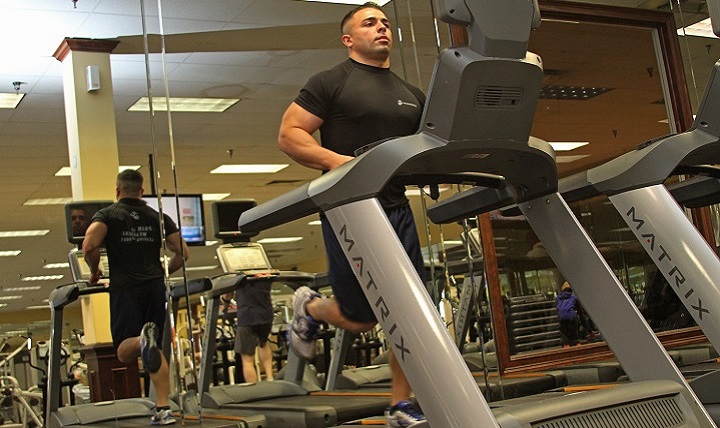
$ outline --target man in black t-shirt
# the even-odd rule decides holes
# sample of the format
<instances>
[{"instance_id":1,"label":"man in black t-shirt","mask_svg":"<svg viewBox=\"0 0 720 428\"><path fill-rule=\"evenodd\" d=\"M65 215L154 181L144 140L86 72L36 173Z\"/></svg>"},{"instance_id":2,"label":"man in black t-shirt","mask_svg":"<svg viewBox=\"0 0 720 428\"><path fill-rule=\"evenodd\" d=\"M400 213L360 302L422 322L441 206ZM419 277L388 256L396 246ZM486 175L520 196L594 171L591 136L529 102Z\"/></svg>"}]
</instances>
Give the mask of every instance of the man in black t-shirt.
<instances>
[{"instance_id":1,"label":"man in black t-shirt","mask_svg":"<svg viewBox=\"0 0 720 428\"><path fill-rule=\"evenodd\" d=\"M381 140L414 134L419 128L425 96L419 89L405 82L389 69L392 37L389 21L380 7L374 3L366 3L349 12L341 22L342 43L347 47L349 58L331 69L312 76L283 116L278 139L280 149L300 164L327 172L353 159L356 149ZM328 257L329 277L334 297L324 298L307 287L299 288L293 298L294 319L289 334L290 347L298 354L308 359L314 357L315 347L314 336L320 321L354 332L366 331L378 324L374 314L326 218L321 215L324 240ZM421 278L424 274L423 259L412 213L402 185L388 185L378 198ZM409 399L411 391L406 377L391 351L390 363L393 376L391 406L386 413L389 427L417 427L426 424L424 416ZM321 138L321 145L311 135L319 129Z\"/></svg>"},{"instance_id":2,"label":"man in black t-shirt","mask_svg":"<svg viewBox=\"0 0 720 428\"><path fill-rule=\"evenodd\" d=\"M105 245L111 274L109 283L111 327L113 341L119 360L126 364L136 362L141 355L144 367L149 373L157 394L155 415L151 419L152 425L166 425L176 423L169 409L169 372L167 363L158 345L166 317L165 275L161 260L162 239L159 213L147 205L141 198L143 191L143 176L135 170L126 170L117 175L116 186L117 203L96 212L93 217L82 245L84 256L91 270L90 284L96 284L103 274L100 268L100 247ZM173 253L168 269L171 274L182 266L183 257L187 260L189 253L176 225L168 216L164 214L165 247Z\"/></svg>"}]
</instances>

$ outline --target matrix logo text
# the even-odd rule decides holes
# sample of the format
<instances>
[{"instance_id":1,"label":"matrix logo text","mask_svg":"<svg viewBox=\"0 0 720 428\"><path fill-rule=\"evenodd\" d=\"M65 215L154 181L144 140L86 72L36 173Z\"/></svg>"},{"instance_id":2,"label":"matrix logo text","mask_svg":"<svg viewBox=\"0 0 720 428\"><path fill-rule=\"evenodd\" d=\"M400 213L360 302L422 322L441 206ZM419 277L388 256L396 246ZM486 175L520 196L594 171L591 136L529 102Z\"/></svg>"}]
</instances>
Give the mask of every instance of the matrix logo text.
<instances>
[{"instance_id":1,"label":"matrix logo text","mask_svg":"<svg viewBox=\"0 0 720 428\"><path fill-rule=\"evenodd\" d=\"M695 291L690 284L686 284L686 279L681 270L673 260L672 256L665 248L661 242L657 242L655 234L646 226L646 222L637 213L635 207L631 207L626 214L629 220L628 224L640 233L641 240L649 247L648 253L655 262L659 269L668 280L671 285L675 287L677 294L685 299L691 308L697 312L699 320L702 320L705 314L710 314L709 310L703 307L702 299L698 296L693 297Z\"/></svg>"},{"instance_id":2,"label":"matrix logo text","mask_svg":"<svg viewBox=\"0 0 720 428\"><path fill-rule=\"evenodd\" d=\"M352 261L351 264L355 271L361 286L365 288L365 292L371 305L375 307L377 315L379 311L379 320L385 329L387 336L396 349L394 354L404 362L406 355L411 355L410 349L405 346L405 341L403 336L397 325L393 320L393 315L373 278L373 273L369 268L365 269L363 257L359 255L347 226L343 225L339 232L339 241L345 248Z\"/></svg>"}]
</instances>

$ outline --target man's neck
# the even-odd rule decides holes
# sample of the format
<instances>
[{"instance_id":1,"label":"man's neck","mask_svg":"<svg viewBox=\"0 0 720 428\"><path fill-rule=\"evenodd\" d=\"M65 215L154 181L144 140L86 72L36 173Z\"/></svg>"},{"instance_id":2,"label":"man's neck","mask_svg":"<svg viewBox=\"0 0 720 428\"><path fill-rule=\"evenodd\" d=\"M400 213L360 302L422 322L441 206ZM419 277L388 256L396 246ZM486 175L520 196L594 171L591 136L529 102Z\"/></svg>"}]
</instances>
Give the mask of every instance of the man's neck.
<instances>
[{"instance_id":1,"label":"man's neck","mask_svg":"<svg viewBox=\"0 0 720 428\"><path fill-rule=\"evenodd\" d=\"M349 55L350 58L359 63L379 68L390 68L390 60L389 56L385 57L374 58L370 58L356 54L355 52L350 52Z\"/></svg>"}]
</instances>

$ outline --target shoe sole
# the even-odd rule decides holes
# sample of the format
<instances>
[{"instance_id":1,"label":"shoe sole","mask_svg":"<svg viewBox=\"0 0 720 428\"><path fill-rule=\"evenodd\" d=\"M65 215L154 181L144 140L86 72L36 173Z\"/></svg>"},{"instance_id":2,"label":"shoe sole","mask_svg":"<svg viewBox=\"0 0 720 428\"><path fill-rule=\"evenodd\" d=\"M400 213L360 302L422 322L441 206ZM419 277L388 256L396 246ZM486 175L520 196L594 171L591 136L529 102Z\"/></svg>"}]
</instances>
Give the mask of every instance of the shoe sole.
<instances>
[{"instance_id":1,"label":"shoe sole","mask_svg":"<svg viewBox=\"0 0 720 428\"><path fill-rule=\"evenodd\" d=\"M309 287L300 287L293 295L291 303L294 313L292 326L287 332L286 338L290 348L296 355L307 360L310 360L315 357L315 341L309 342L304 341L297 336L295 342L292 338L294 334L292 328L295 323L294 320L303 316L307 316L305 309L300 307L301 301L305 303L311 299L305 299L306 294L311 296L315 294ZM301 294L297 292L301 290Z\"/></svg>"},{"instance_id":2,"label":"shoe sole","mask_svg":"<svg viewBox=\"0 0 720 428\"><path fill-rule=\"evenodd\" d=\"M156 327L151 327L149 328L143 327L142 334L142 342L141 357L143 364L143 366L148 372L153 373L157 372L160 368L162 364L161 354L157 346L157 342L154 334L150 334L151 330L155 333L157 333Z\"/></svg>"}]
</instances>

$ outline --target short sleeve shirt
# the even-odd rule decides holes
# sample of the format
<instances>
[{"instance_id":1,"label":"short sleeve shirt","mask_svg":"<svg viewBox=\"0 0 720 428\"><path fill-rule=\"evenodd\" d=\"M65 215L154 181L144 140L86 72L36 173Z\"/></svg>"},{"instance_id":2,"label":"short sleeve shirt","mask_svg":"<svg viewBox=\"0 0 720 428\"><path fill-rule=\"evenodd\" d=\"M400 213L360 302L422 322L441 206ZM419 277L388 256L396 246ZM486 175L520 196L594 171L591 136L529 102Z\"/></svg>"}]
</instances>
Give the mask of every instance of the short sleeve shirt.
<instances>
[{"instance_id":1,"label":"short sleeve shirt","mask_svg":"<svg viewBox=\"0 0 720 428\"><path fill-rule=\"evenodd\" d=\"M142 199L124 198L114 204L100 210L94 215L91 222L102 222L107 226L108 230L104 243L107 252L110 269L110 291L119 291L143 285L164 278L164 272L161 262L162 239L160 231L159 213L147 205ZM178 232L177 226L169 216L164 215L165 236Z\"/></svg>"},{"instance_id":2,"label":"short sleeve shirt","mask_svg":"<svg viewBox=\"0 0 720 428\"><path fill-rule=\"evenodd\" d=\"M237 311L237 324L243 326L248 326L266 324L272 323L273 317L273 310L270 290L271 292L272 281L248 281L245 285L239 288L236 293Z\"/></svg>"},{"instance_id":3,"label":"short sleeve shirt","mask_svg":"<svg viewBox=\"0 0 720 428\"><path fill-rule=\"evenodd\" d=\"M331 69L317 74L310 78L295 100L298 105L323 120L320 130L321 143L323 147L343 155L353 156L357 149L372 143L396 137L406 136L416 133L419 129L425 97L421 90L407 83L389 69L375 67L360 63L349 58ZM407 202L402 185L389 185L378 198L385 209L391 209Z\"/></svg>"}]
</instances>

